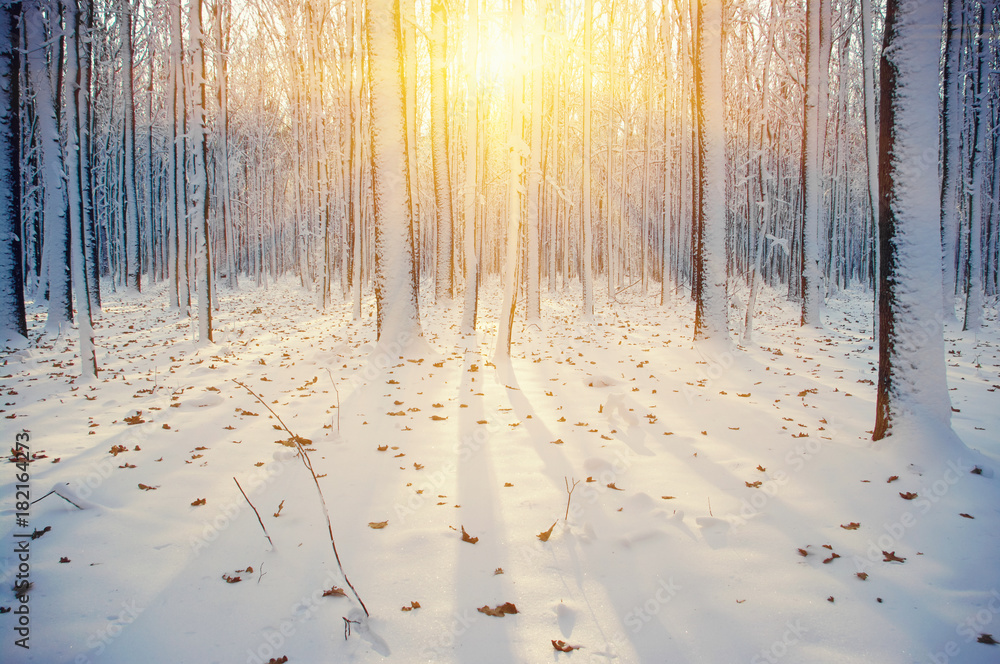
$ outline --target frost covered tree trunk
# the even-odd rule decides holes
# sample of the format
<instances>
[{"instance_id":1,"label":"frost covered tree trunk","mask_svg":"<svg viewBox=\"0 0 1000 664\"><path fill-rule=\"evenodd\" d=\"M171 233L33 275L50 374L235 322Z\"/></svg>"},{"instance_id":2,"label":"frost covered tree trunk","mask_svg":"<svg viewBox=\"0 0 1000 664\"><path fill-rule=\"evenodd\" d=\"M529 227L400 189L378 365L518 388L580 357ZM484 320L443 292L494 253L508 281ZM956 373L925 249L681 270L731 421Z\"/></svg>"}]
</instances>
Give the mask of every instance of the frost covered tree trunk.
<instances>
[{"instance_id":1,"label":"frost covered tree trunk","mask_svg":"<svg viewBox=\"0 0 1000 664\"><path fill-rule=\"evenodd\" d=\"M215 36L215 68L217 80L216 86L218 107L218 127L216 138L218 155L217 161L219 192L219 205L221 214L224 256L227 284L232 289L237 286L233 199L231 185L230 145L229 140L229 88L228 72L229 52L230 3L226 0L218 0L213 9Z\"/></svg>"},{"instance_id":2,"label":"frost covered tree trunk","mask_svg":"<svg viewBox=\"0 0 1000 664\"><path fill-rule=\"evenodd\" d=\"M591 172L592 150L592 84L593 32L593 0L584 0L585 13L584 26L583 120L582 173L582 218L581 222L582 242L581 276L583 297L582 317L586 320L592 319L594 311L593 256L593 239Z\"/></svg>"},{"instance_id":3,"label":"frost covered tree trunk","mask_svg":"<svg viewBox=\"0 0 1000 664\"><path fill-rule=\"evenodd\" d=\"M83 104L84 90L81 84L79 49L80 38L79 13L76 0L69 0L63 3L63 17L66 34L66 67L64 79L64 94L66 126L64 162L66 166L69 219L71 224L72 258L72 277L77 303L77 321L80 344L81 374L96 379L97 369L86 263L85 221L83 192L87 184L81 178L81 161L85 156L81 148L82 118L79 110Z\"/></svg>"},{"instance_id":4,"label":"frost covered tree trunk","mask_svg":"<svg viewBox=\"0 0 1000 664\"><path fill-rule=\"evenodd\" d=\"M189 44L192 51L193 97L191 131L191 141L194 158L191 197L192 220L195 225L196 259L197 264L196 273L198 294L199 342L213 342L212 317L212 268L209 241L209 198L206 153L206 91L204 41L201 16L202 5L201 0L191 0L189 7Z\"/></svg>"},{"instance_id":5,"label":"frost covered tree trunk","mask_svg":"<svg viewBox=\"0 0 1000 664\"><path fill-rule=\"evenodd\" d=\"M21 2L5 2L0 8L0 107L0 345L21 345L27 342L27 331L23 285L22 248L20 222L21 204L21 165L20 142L20 35L18 23L21 13Z\"/></svg>"},{"instance_id":6,"label":"frost covered tree trunk","mask_svg":"<svg viewBox=\"0 0 1000 664\"><path fill-rule=\"evenodd\" d=\"M189 251L189 223L187 211L186 162L187 155L185 85L185 70L182 57L183 47L180 0L170 0L170 52L171 60L170 73L172 125L172 148L169 155L170 179L171 198L169 215L172 219L174 233L173 258L173 287L177 295L176 306L184 317L190 313Z\"/></svg>"},{"instance_id":7,"label":"frost covered tree trunk","mask_svg":"<svg viewBox=\"0 0 1000 664\"><path fill-rule=\"evenodd\" d=\"M524 151L523 130L523 66L520 59L523 46L522 28L523 12L522 0L512 0L510 9L511 37L513 60L511 82L511 108L508 150L507 213L505 266L503 273L503 299L498 315L499 325L495 351L495 363L509 359L513 323L516 309L516 299L519 280L521 220L522 156Z\"/></svg>"},{"instance_id":8,"label":"frost covered tree trunk","mask_svg":"<svg viewBox=\"0 0 1000 664\"><path fill-rule=\"evenodd\" d=\"M803 220L802 224L801 325L817 327L822 325L821 310L823 296L820 257L820 213L822 204L821 185L823 159L821 134L825 133L825 111L821 97L825 84L825 73L822 66L824 46L822 37L821 16L825 8L823 0L806 0L806 76L802 157L802 198Z\"/></svg>"},{"instance_id":9,"label":"frost covered tree trunk","mask_svg":"<svg viewBox=\"0 0 1000 664\"><path fill-rule=\"evenodd\" d=\"M413 240L411 221L411 203L409 199L406 129L399 0L368 0L366 21L371 105L371 138L372 184L375 230L375 289L377 308L377 335L381 343L403 344L421 334L420 330L417 291L414 279Z\"/></svg>"},{"instance_id":10,"label":"frost covered tree trunk","mask_svg":"<svg viewBox=\"0 0 1000 664\"><path fill-rule=\"evenodd\" d=\"M435 300L440 301L450 299L454 294L453 222L449 156L448 123L447 56L447 10L444 0L432 0L431 5L432 32L430 42L431 80L431 132L436 224Z\"/></svg>"},{"instance_id":11,"label":"frost covered tree trunk","mask_svg":"<svg viewBox=\"0 0 1000 664\"><path fill-rule=\"evenodd\" d=\"M874 72L872 12L871 0L861 0L861 29L863 64L863 86L865 109L865 145L868 205L870 218L869 223L873 233L877 235L878 217L878 129L876 124L875 103L875 89ZM869 240L877 244L877 238L873 237Z\"/></svg>"},{"instance_id":12,"label":"frost covered tree trunk","mask_svg":"<svg viewBox=\"0 0 1000 664\"><path fill-rule=\"evenodd\" d=\"M131 0L119 0L119 37L121 45L122 70L122 85L125 97L123 110L124 122L124 161L125 205L125 227L126 287L141 291L141 271L139 209L136 181L135 146L135 111L133 77L132 11Z\"/></svg>"},{"instance_id":13,"label":"frost covered tree trunk","mask_svg":"<svg viewBox=\"0 0 1000 664\"><path fill-rule=\"evenodd\" d=\"M362 85L361 18L359 14L360 0L347 0L346 7L349 36L348 53L350 83L348 87L349 103L350 139L349 172L348 176L349 188L349 231L352 235L350 241L345 240L348 250L354 252L344 257L352 270L349 281L351 285L352 317L355 321L361 319L361 232L362 178L361 89Z\"/></svg>"},{"instance_id":14,"label":"frost covered tree trunk","mask_svg":"<svg viewBox=\"0 0 1000 664\"><path fill-rule=\"evenodd\" d=\"M701 276L695 304L694 338L728 340L725 191L726 177L722 40L723 14L722 0L698 0L695 42L695 83L698 123L698 234L695 247L694 268Z\"/></svg>"},{"instance_id":15,"label":"frost covered tree trunk","mask_svg":"<svg viewBox=\"0 0 1000 664\"><path fill-rule=\"evenodd\" d=\"M888 0L880 72L881 83L879 161L880 192L879 223L879 317L879 369L874 440L885 438L902 419L913 418L949 425L950 407L946 381L943 340L938 188L936 163L927 164L923 156L927 136L935 135L939 125L938 105L939 57L943 12L941 3Z\"/></svg>"},{"instance_id":16,"label":"frost covered tree trunk","mask_svg":"<svg viewBox=\"0 0 1000 664\"><path fill-rule=\"evenodd\" d=\"M479 33L478 0L467 0L468 25L465 63L467 104L466 123L466 134L464 220L465 285L463 314L461 322L461 334L474 334L476 325L478 301L479 267L476 254L476 216L478 193L477 181L478 141L478 85L477 66Z\"/></svg>"},{"instance_id":17,"label":"frost covered tree trunk","mask_svg":"<svg viewBox=\"0 0 1000 664\"><path fill-rule=\"evenodd\" d=\"M32 0L24 6L24 28L26 47L26 61L35 112L37 142L40 147L41 169L41 184L43 188L43 222L44 226L43 265L47 267L48 301L48 315L45 329L47 334L60 334L63 328L72 322L71 277L70 273L71 253L69 220L66 207L65 172L63 166L55 95L47 42L49 35L60 35L59 13L48 0ZM53 56L51 65L55 67L57 58ZM46 30L46 20L50 27Z\"/></svg>"},{"instance_id":18,"label":"frost covered tree trunk","mask_svg":"<svg viewBox=\"0 0 1000 664\"><path fill-rule=\"evenodd\" d=\"M765 259L765 243L768 217L771 213L771 202L765 191L765 180L770 174L764 171L764 145L768 132L770 101L770 65L772 52L769 48L764 57L763 78L761 87L759 135L756 156L752 158L756 163L757 176L756 181L757 191L751 214L754 219L754 229L756 236L756 245L753 249L750 280L750 289L744 323L742 341L745 345L753 339L753 322ZM754 238L752 233L749 242Z\"/></svg>"},{"instance_id":19,"label":"frost covered tree trunk","mask_svg":"<svg viewBox=\"0 0 1000 664\"><path fill-rule=\"evenodd\" d=\"M973 121L971 155L972 175L968 197L968 245L965 270L966 289L963 322L963 331L978 331L981 325L983 302L983 244L984 210L986 203L984 199L985 176L987 153L987 136L990 125L991 109L989 101L992 90L990 68L992 58L987 45L993 45L993 24L991 20L995 2L984 1L980 5L980 32L977 49L978 69L975 96L971 112L974 116Z\"/></svg>"},{"instance_id":20,"label":"frost covered tree trunk","mask_svg":"<svg viewBox=\"0 0 1000 664\"><path fill-rule=\"evenodd\" d=\"M960 151L962 116L959 97L960 82L963 74L960 68L959 53L961 49L962 13L963 0L947 0L947 24L945 36L945 52L943 66L943 92L941 124L941 167L940 218L942 253L944 315L946 320L955 320L955 300L957 276L958 212L958 190L962 169Z\"/></svg>"},{"instance_id":21,"label":"frost covered tree trunk","mask_svg":"<svg viewBox=\"0 0 1000 664\"><path fill-rule=\"evenodd\" d=\"M542 65L544 30L538 30L532 37L532 57L531 126L529 161L526 185L526 218L525 307L526 321L535 322L540 319L540 235L542 166L541 162L542 142L543 90L544 69ZM537 16L536 21L543 20Z\"/></svg>"},{"instance_id":22,"label":"frost covered tree trunk","mask_svg":"<svg viewBox=\"0 0 1000 664\"><path fill-rule=\"evenodd\" d=\"M416 24L414 0L402 0L402 9L403 61L406 113L408 179L411 210L411 222L413 239L414 263L414 281L419 295L421 266L420 262L421 254L419 246L420 231L418 157L418 149L416 135L416 112L417 68L416 43Z\"/></svg>"},{"instance_id":23,"label":"frost covered tree trunk","mask_svg":"<svg viewBox=\"0 0 1000 664\"><path fill-rule=\"evenodd\" d=\"M100 281L100 267L98 258L99 244L93 192L92 141L93 106L92 101L93 78L92 51L94 12L90 3L81 3L80 8L80 20L81 37L78 42L81 87L80 124L81 156L81 177L83 181L83 211L85 227L84 237L87 271L87 281L92 317L99 317L101 310Z\"/></svg>"}]
</instances>

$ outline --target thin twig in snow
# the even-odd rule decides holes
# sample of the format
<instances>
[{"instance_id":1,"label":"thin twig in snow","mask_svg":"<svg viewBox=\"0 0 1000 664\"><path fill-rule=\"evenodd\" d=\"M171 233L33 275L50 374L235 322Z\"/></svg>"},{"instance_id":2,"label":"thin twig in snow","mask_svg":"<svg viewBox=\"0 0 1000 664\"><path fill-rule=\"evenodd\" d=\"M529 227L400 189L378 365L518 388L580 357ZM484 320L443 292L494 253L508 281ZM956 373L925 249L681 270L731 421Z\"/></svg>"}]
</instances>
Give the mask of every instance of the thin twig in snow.
<instances>
[{"instance_id":1,"label":"thin twig in snow","mask_svg":"<svg viewBox=\"0 0 1000 664\"><path fill-rule=\"evenodd\" d=\"M327 523L330 540L337 564L344 578L346 584L350 587L366 616L370 617L368 610L347 575L339 556L332 530L332 524L325 498L307 452L301 442L301 438L292 432L274 410L255 392L249 387L236 379L232 379L234 383L244 388L272 413L295 443L305 466L310 473L316 486Z\"/></svg>"},{"instance_id":2,"label":"thin twig in snow","mask_svg":"<svg viewBox=\"0 0 1000 664\"><path fill-rule=\"evenodd\" d=\"M266 530L258 511L244 491L234 476L233 478L244 497L255 513L262 528L273 550L275 549L273 542Z\"/></svg>"},{"instance_id":3,"label":"thin twig in snow","mask_svg":"<svg viewBox=\"0 0 1000 664\"><path fill-rule=\"evenodd\" d=\"M566 484L566 490L568 495L567 500L566 512L565 514L564 521L568 521L568 514L570 506L571 497L573 492L580 481L573 479L572 482L572 488L570 485L570 479L567 479L564 475L564 480Z\"/></svg>"},{"instance_id":4,"label":"thin twig in snow","mask_svg":"<svg viewBox=\"0 0 1000 664\"><path fill-rule=\"evenodd\" d=\"M332 383L337 397L337 430L338 436L340 433L340 403L339 390L335 381L329 368L325 368L325 369L330 377Z\"/></svg>"}]
</instances>

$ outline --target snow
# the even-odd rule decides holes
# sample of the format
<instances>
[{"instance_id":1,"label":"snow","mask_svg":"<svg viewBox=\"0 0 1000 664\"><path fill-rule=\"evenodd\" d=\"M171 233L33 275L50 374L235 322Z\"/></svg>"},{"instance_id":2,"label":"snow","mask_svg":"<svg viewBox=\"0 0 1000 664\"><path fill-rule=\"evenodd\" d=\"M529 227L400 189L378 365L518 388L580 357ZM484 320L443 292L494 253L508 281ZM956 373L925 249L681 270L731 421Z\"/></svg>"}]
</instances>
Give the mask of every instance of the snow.
<instances>
[{"instance_id":1,"label":"snow","mask_svg":"<svg viewBox=\"0 0 1000 664\"><path fill-rule=\"evenodd\" d=\"M52 529L30 543L30 651L14 646L16 613L0 614L0 661L9 662L171 662L263 662L286 655L289 662L775 662L995 662L997 647L975 642L982 632L999 636L1000 568L985 563L1000 547L1000 494L994 472L1000 460L997 311L989 308L977 337L944 324L954 431L899 428L873 447L875 352L870 336L871 292L851 291L830 296L822 330L798 327L799 310L779 293L762 287L754 346L693 346L693 309L686 302L667 312L639 295L596 309L592 323L579 323L580 292L543 296L540 327L515 324L509 375L500 383L490 361L497 331L498 282L484 284L478 337L459 336L460 309L422 301L424 339L394 348L375 342L372 298L365 299L362 321L353 321L350 301L317 311L315 297L287 278L266 290L229 291L220 284L216 345L197 345L197 322L168 311L168 290L109 293L96 330L101 378L81 386L75 337L40 338L45 314L38 302L28 305L31 349L0 358L5 445L22 429L30 433L32 500L57 490L30 507L30 529ZM0 480L0 573L8 589L16 572L15 465L5 463ZM371 614L366 620L336 564L316 486L269 407L306 443L326 502L342 566ZM492 618L476 609L513 602L519 613ZM233 478L260 513L273 548ZM553 639L581 649L559 654ZM0 606L18 606L5 589ZM335 585L348 596L322 596ZM265 406L233 380L261 394ZM906 561L884 562L884 550Z\"/></svg>"}]
</instances>

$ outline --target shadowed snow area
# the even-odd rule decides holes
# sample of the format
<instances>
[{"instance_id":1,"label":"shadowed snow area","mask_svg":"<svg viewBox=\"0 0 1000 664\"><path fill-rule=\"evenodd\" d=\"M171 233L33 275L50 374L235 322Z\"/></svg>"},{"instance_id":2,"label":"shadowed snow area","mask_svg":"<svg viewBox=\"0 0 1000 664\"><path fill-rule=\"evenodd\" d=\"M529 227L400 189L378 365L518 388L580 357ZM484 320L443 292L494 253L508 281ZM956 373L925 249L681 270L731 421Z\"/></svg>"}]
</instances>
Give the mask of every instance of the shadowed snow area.
<instances>
[{"instance_id":1,"label":"shadowed snow area","mask_svg":"<svg viewBox=\"0 0 1000 664\"><path fill-rule=\"evenodd\" d=\"M17 614L0 614L0 660L48 663L290 662L839 662L997 662L1000 648L977 641L984 633L1000 637L1000 486L1000 356L995 309L978 336L945 327L953 432L903 427L877 445L871 444L877 359L871 335L871 293L849 290L828 300L823 331L799 328L798 310L779 294L762 292L751 346L693 346L692 311L686 299L665 310L639 294L597 309L593 323L579 321L578 293L543 296L541 326L516 323L510 366L492 365L498 298L484 297L478 338L458 335L460 307L420 302L424 339L375 340L373 301L366 300L361 321L351 321L351 304L335 303L325 312L290 279L266 291L219 292L216 345L196 345L197 322L167 311L167 292L108 296L96 327L100 378L80 382L75 334L0 357L5 446L23 429L29 433L31 500L28 527L16 525L16 464L5 463L0 478L0 607L13 606L19 535L52 528L30 543L30 651L15 646ZM327 506L342 567L371 615L366 617L334 557L320 495L291 433L307 452ZM45 321L40 305L28 305L32 341ZM234 477L258 512L273 547Z\"/></svg>"}]
</instances>

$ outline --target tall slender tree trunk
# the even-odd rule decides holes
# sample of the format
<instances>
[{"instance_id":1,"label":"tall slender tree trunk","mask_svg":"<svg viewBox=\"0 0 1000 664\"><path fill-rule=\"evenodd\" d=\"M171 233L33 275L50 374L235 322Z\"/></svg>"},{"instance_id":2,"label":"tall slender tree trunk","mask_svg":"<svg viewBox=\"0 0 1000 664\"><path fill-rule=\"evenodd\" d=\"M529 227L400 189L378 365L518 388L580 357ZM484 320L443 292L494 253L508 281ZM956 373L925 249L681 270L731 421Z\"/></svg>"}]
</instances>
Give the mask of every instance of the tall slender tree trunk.
<instances>
[{"instance_id":1,"label":"tall slender tree trunk","mask_svg":"<svg viewBox=\"0 0 1000 664\"><path fill-rule=\"evenodd\" d=\"M801 284L802 296L800 324L817 327L822 325L821 310L823 296L820 257L820 216L822 201L820 186L823 161L821 134L825 132L825 109L821 98L825 80L821 55L823 51L821 20L824 0L807 0L806 21L806 82L803 133L802 164L802 208L803 212L801 252Z\"/></svg>"},{"instance_id":2,"label":"tall slender tree trunk","mask_svg":"<svg viewBox=\"0 0 1000 664\"><path fill-rule=\"evenodd\" d=\"M465 295L461 328L462 334L474 334L476 325L478 301L479 267L476 254L476 214L479 191L477 185L478 139L478 83L477 66L479 33L478 0L467 0L467 39L465 63L467 104L466 123L465 185L464 200L464 245Z\"/></svg>"},{"instance_id":3,"label":"tall slender tree trunk","mask_svg":"<svg viewBox=\"0 0 1000 664\"><path fill-rule=\"evenodd\" d=\"M71 243L65 184L65 174L60 145L60 133L54 85L46 42L50 36L59 36L59 13L54 5L46 0L32 0L24 6L26 61L32 93L42 170L44 239L43 244L43 265L47 268L48 316L45 329L48 334L59 334L73 321L71 290ZM59 66L57 48L52 57L53 66ZM46 31L46 20L50 27Z\"/></svg>"},{"instance_id":4,"label":"tall slender tree trunk","mask_svg":"<svg viewBox=\"0 0 1000 664\"><path fill-rule=\"evenodd\" d=\"M592 100L593 20L593 0L584 0L584 52L583 96L582 197L582 208L581 231L582 239L580 250L582 255L581 266L581 275L583 300L582 317L586 320L592 320L594 312L593 252L592 188L591 175L592 149Z\"/></svg>"},{"instance_id":5,"label":"tall slender tree trunk","mask_svg":"<svg viewBox=\"0 0 1000 664\"><path fill-rule=\"evenodd\" d=\"M119 0L119 22L122 64L122 85L125 95L123 112L124 116L124 148L125 224L126 287L141 291L141 263L139 206L136 183L135 144L135 110L133 76L132 13L131 0Z\"/></svg>"},{"instance_id":6,"label":"tall slender tree trunk","mask_svg":"<svg viewBox=\"0 0 1000 664\"><path fill-rule=\"evenodd\" d=\"M452 298L454 293L453 223L449 157L448 123L447 54L447 8L444 0L431 0L431 16L432 30L430 42L431 77L431 132L436 221L435 299L439 301Z\"/></svg>"},{"instance_id":7,"label":"tall slender tree trunk","mask_svg":"<svg viewBox=\"0 0 1000 664\"><path fill-rule=\"evenodd\" d=\"M93 123L92 100L93 79L92 50L94 15L93 7L88 3L80 3L80 8L82 20L80 25L82 34L78 44L80 51L80 74L82 90L80 111L81 117L80 137L81 145L81 175L84 185L82 189L85 231L84 236L87 273L88 294L90 299L91 314L95 319L101 314L99 243L93 193L94 182L92 167L93 152L92 145L92 127Z\"/></svg>"},{"instance_id":8,"label":"tall slender tree trunk","mask_svg":"<svg viewBox=\"0 0 1000 664\"><path fill-rule=\"evenodd\" d=\"M991 80L992 58L987 45L994 45L992 15L996 3L985 0L980 4L980 33L978 40L976 96L971 110L973 114L972 147L970 158L972 175L968 197L968 249L966 267L966 287L963 323L963 331L978 331L981 325L983 304L983 234L985 210L985 171L987 167L987 137L992 111L989 101L992 89Z\"/></svg>"},{"instance_id":9,"label":"tall slender tree trunk","mask_svg":"<svg viewBox=\"0 0 1000 664\"><path fill-rule=\"evenodd\" d=\"M24 345L28 339L23 284L22 248L20 223L21 207L20 100L20 32L18 24L21 16L21 2L9 2L0 6L0 79L6 83L0 86L0 345Z\"/></svg>"},{"instance_id":10,"label":"tall slender tree trunk","mask_svg":"<svg viewBox=\"0 0 1000 664\"><path fill-rule=\"evenodd\" d=\"M519 283L521 220L521 208L523 133L523 85L524 81L522 57L523 41L522 31L523 9L522 0L512 0L510 10L512 52L514 57L512 77L510 128L508 142L507 221L506 230L506 261L503 273L503 298L499 315L499 326L495 352L495 363L505 361L509 356Z\"/></svg>"},{"instance_id":11,"label":"tall slender tree trunk","mask_svg":"<svg viewBox=\"0 0 1000 664\"><path fill-rule=\"evenodd\" d=\"M543 90L544 70L542 66L544 29L535 31L532 37L532 55L531 128L529 161L526 185L526 211L525 312L527 321L536 323L540 318L540 238L542 165L541 161L542 143ZM542 17L536 17L536 21L542 21Z\"/></svg>"},{"instance_id":12,"label":"tall slender tree trunk","mask_svg":"<svg viewBox=\"0 0 1000 664\"><path fill-rule=\"evenodd\" d=\"M960 148L962 128L962 110L960 106L959 90L963 74L960 68L960 59L963 5L963 0L947 0L945 52L943 67L943 98L940 133L941 137L941 169L940 218L942 254L944 315L947 320L955 320L955 298L957 287L957 264L959 189L962 171Z\"/></svg>"},{"instance_id":13,"label":"tall slender tree trunk","mask_svg":"<svg viewBox=\"0 0 1000 664\"><path fill-rule=\"evenodd\" d=\"M205 49L201 15L202 5L201 0L190 0L189 11L190 46L193 54L192 70L194 87L193 94L193 116L191 126L191 140L194 153L194 171L191 192L191 208L196 216L193 220L195 226L199 320L199 342L213 342L212 315L212 267L209 234L209 198L206 155L207 150L206 121L206 106Z\"/></svg>"},{"instance_id":14,"label":"tall slender tree trunk","mask_svg":"<svg viewBox=\"0 0 1000 664\"><path fill-rule=\"evenodd\" d=\"M419 241L421 237L419 194L418 159L416 107L417 73L415 0L402 0L403 69L404 73L405 105L406 116L408 181L411 210L411 232L413 236L414 266L414 281L419 296L421 272L421 254Z\"/></svg>"},{"instance_id":15,"label":"tall slender tree trunk","mask_svg":"<svg viewBox=\"0 0 1000 664\"><path fill-rule=\"evenodd\" d=\"M63 15L67 44L66 68L64 80L64 90L66 129L64 162L66 166L69 219L71 223L72 259L72 276L77 302L77 321L80 343L81 375L96 379L97 369L93 330L87 279L85 244L85 222L83 206L83 190L87 184L81 179L81 159L84 155L81 149L81 117L79 110L85 92L82 88L78 46L80 39L79 14L76 0L69 0L63 3Z\"/></svg>"}]
</instances>

